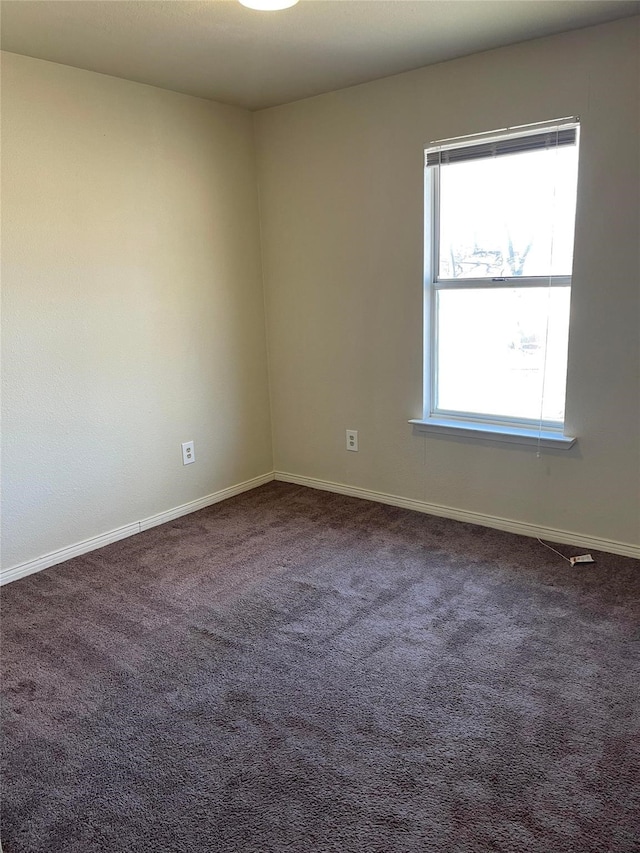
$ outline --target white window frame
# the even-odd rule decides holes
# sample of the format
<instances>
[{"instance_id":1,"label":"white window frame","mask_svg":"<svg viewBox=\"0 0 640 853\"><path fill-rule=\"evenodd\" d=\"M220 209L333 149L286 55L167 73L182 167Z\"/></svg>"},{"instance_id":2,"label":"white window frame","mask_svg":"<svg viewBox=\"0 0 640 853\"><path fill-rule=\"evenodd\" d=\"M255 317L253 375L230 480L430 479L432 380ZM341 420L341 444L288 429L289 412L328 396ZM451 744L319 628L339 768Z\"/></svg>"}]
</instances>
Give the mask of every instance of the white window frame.
<instances>
[{"instance_id":1,"label":"white window frame","mask_svg":"<svg viewBox=\"0 0 640 853\"><path fill-rule=\"evenodd\" d=\"M438 277L439 257L440 165L427 166L425 157L424 180L424 207L425 215L424 242L424 355L423 394L424 406L423 417L409 421L419 431L470 437L549 448L568 449L576 443L576 437L564 435L564 423L540 419L500 417L485 413L451 411L436 408L437 392L437 340L436 303L438 292L442 290L548 287L571 287L572 275L556 276L444 279ZM508 128L496 133L474 136L469 144L526 136L551 127L579 127L578 119L572 118L520 128ZM433 149L433 142L425 151Z\"/></svg>"}]
</instances>

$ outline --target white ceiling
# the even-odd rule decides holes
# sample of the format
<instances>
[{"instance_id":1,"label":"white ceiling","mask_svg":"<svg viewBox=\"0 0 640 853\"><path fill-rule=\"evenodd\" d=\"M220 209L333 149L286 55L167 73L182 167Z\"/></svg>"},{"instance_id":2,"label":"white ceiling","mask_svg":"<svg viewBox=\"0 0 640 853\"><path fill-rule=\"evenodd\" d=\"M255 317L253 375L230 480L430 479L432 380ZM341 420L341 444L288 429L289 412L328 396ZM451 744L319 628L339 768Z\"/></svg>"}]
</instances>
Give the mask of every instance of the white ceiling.
<instances>
[{"instance_id":1,"label":"white ceiling","mask_svg":"<svg viewBox=\"0 0 640 853\"><path fill-rule=\"evenodd\" d=\"M245 107L253 110L284 103L507 44L621 18L640 13L640 0L301 0L298 6L279 12L256 12L233 0L1 0L1 47L6 50Z\"/></svg>"}]
</instances>

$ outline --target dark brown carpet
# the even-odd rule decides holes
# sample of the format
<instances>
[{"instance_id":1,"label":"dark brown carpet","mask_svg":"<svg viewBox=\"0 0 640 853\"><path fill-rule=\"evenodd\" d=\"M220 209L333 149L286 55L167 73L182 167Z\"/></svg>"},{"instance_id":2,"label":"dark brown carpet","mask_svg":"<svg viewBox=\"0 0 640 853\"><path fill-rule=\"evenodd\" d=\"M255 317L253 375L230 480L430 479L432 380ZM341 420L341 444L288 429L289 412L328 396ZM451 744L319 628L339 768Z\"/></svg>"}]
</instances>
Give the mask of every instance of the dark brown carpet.
<instances>
[{"instance_id":1,"label":"dark brown carpet","mask_svg":"<svg viewBox=\"0 0 640 853\"><path fill-rule=\"evenodd\" d=\"M640 850L640 760L637 735L640 562L599 553L596 566L574 569L530 539L280 483L275 483L11 584L3 590L4 718L4 853L391 853L525 853L631 853Z\"/></svg>"}]
</instances>

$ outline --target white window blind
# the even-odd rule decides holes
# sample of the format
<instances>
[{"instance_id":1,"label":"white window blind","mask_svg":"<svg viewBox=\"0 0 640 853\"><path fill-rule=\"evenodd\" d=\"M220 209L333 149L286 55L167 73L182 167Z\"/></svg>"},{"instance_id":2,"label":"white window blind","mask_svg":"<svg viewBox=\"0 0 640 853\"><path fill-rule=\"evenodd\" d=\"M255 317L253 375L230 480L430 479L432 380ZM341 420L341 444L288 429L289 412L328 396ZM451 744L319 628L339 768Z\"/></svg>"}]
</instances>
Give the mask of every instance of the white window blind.
<instances>
[{"instance_id":1,"label":"white window blind","mask_svg":"<svg viewBox=\"0 0 640 853\"><path fill-rule=\"evenodd\" d=\"M466 143L461 141L449 145L445 144L429 149L425 152L425 166L431 166L469 161L477 159L541 150L576 144L577 136L576 126L552 128L539 132L522 135L507 136L497 139Z\"/></svg>"}]
</instances>

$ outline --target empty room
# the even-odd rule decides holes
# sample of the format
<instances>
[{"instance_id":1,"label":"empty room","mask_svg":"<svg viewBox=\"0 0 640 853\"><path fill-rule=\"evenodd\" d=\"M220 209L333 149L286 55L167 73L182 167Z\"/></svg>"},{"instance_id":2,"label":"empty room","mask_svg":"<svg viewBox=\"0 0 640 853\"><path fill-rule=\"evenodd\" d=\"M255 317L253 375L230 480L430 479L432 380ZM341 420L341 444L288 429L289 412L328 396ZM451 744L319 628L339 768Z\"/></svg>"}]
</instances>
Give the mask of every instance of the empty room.
<instances>
[{"instance_id":1,"label":"empty room","mask_svg":"<svg viewBox=\"0 0 640 853\"><path fill-rule=\"evenodd\" d=\"M2 795L1 850L7 853L639 853L640 834L640 2L606 0L1 0L2 312Z\"/></svg>"}]
</instances>

